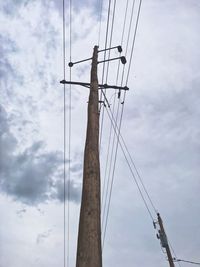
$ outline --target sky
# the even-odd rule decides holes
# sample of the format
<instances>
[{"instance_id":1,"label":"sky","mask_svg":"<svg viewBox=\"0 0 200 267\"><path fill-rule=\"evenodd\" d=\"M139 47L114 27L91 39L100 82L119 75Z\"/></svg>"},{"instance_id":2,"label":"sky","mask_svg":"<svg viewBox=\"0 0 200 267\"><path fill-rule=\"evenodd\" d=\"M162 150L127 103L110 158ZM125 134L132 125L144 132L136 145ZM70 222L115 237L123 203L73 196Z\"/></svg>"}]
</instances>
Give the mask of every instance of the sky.
<instances>
[{"instance_id":1,"label":"sky","mask_svg":"<svg viewBox=\"0 0 200 267\"><path fill-rule=\"evenodd\" d=\"M63 266L63 87L59 82L63 77L62 0L37 1L31 0L4 1L0 0L0 165L0 257L1 267L19 267L27 265L31 267L44 267ZM199 87L200 83L200 37L199 33L200 15L200 2L196 0L143 0L128 83L129 90L126 95L121 132L124 139L155 206L162 216L168 237L176 253L178 258L200 262L200 212L199 192L200 188L200 127L199 123L200 109ZM136 266L169 266L162 251L150 218L131 175L122 152L119 147L106 236L103 251L103 266L129 267ZM88 94L89 90L83 87L71 86L72 100L72 125L70 171L71 175L70 192L70 228L69 267L75 266L77 234L81 194L83 157L85 138ZM72 0L72 62L91 57L93 46L98 43L99 23L99 0ZM120 45L125 9L125 1L117 0L116 15L113 31L112 46ZM103 185L110 124L105 112L105 117L100 154L102 181ZM72 70L72 80L89 82L90 74L90 62L75 66ZM108 1L104 0L102 16L102 24L100 48L104 48ZM69 62L69 1L66 1L66 62ZM115 84L117 63L113 61L109 66L108 83ZM127 50L127 64L130 60L130 50L134 32L132 27L131 32L130 45ZM69 107L69 87L66 86L66 108L68 117ZM112 107L114 90L107 95ZM67 152L66 165L68 179L69 156ZM66 65L66 79L69 79L69 70ZM117 52L113 51L111 57L118 56ZM99 78L103 67L99 65ZM123 52L124 56L126 42L124 41ZM130 5L127 17L130 19ZM190 266L183 262L180 266ZM67 118L67 130L70 125Z\"/></svg>"}]
</instances>

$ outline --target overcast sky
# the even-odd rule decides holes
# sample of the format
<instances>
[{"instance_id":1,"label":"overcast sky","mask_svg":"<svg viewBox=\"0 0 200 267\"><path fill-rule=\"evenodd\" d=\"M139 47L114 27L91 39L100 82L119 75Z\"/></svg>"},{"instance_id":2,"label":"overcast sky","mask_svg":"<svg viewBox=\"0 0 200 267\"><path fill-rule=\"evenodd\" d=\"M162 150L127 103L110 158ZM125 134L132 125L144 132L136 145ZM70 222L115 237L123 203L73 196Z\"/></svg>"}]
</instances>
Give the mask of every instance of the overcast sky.
<instances>
[{"instance_id":1,"label":"overcast sky","mask_svg":"<svg viewBox=\"0 0 200 267\"><path fill-rule=\"evenodd\" d=\"M62 0L39 1L29 0L6 1L0 0L0 166L0 267L46 267L63 266L63 87L59 82L63 77L62 28ZM157 209L162 215L168 237L176 253L179 258L200 261L200 203L199 199L200 185L200 126L199 122L200 112L200 37L199 33L200 17L200 2L196 0L143 0L128 85L130 89L126 96L122 129L122 134L136 165ZM139 266L169 266L162 251L151 221L132 178L122 153L119 147L107 232L103 254L104 266L126 267ZM86 125L88 90L83 87L72 87L72 121L70 207L70 267L75 266L76 247L82 176L82 167ZM98 0L72 0L73 5L72 20L72 61L80 60L91 56L93 46L97 44L99 25ZM112 46L120 44L122 27L126 1L117 0ZM89 82L90 72L90 62L72 69L72 79ZM105 117L105 124L101 152L102 175L104 171L108 139L109 120ZM66 61L69 62L69 1L66 1ZM104 1L100 47L104 47L105 29L108 1ZM117 65L114 61L110 67L108 82L114 85ZM108 96L112 104L113 91ZM70 88L66 87L67 99ZM65 74L69 78L68 67ZM129 60L130 48L126 59ZM99 77L102 71L99 67ZM112 56L118 55L113 51Z\"/></svg>"}]
</instances>

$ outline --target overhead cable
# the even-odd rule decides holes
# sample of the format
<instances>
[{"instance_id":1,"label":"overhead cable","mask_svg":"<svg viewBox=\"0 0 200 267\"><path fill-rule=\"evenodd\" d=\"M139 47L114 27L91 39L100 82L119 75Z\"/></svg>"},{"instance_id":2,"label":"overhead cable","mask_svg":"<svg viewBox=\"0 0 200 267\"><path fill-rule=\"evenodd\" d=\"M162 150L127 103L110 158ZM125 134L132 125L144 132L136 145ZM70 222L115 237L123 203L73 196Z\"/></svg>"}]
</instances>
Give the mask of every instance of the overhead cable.
<instances>
[{"instance_id":1,"label":"overhead cable","mask_svg":"<svg viewBox=\"0 0 200 267\"><path fill-rule=\"evenodd\" d=\"M138 26L140 15L141 10L142 0L140 0L139 5L137 16L135 29L134 34L134 36L131 50L131 54L129 63L127 76L126 79L126 83L125 83L127 86L129 77L130 73L130 70L132 62L133 53L135 45L135 43L137 32Z\"/></svg>"},{"instance_id":2,"label":"overhead cable","mask_svg":"<svg viewBox=\"0 0 200 267\"><path fill-rule=\"evenodd\" d=\"M111 0L109 0L109 3L107 17L106 30L105 43L104 50L105 48L103 61L107 60L106 59L107 52L108 38L109 28L110 20L111 4ZM99 144L101 150L101 148L102 136L104 116L104 106L103 106L101 118L100 129L100 134L99 141L100 139ZM102 79L102 85L104 82L105 68L105 64L107 63L103 62ZM101 91L100 98L100 103L102 100L104 95L106 95L105 92L106 91L102 89Z\"/></svg>"},{"instance_id":3,"label":"overhead cable","mask_svg":"<svg viewBox=\"0 0 200 267\"><path fill-rule=\"evenodd\" d=\"M64 145L63 143L64 148L63 163L63 173L64 171L63 180L64 187L63 189L63 193L64 197L63 202L63 224L64 232L63 249L64 247L63 256L63 261L64 267L66 267L66 226L66 99L65 84L63 85L64 89L64 97L63 95L64 101L63 105L64 107L64 114L63 118L64 120L63 122L64 126L63 131L63 135L64 141L63 139ZM63 0L63 21L62 19L63 26L62 24L63 32L63 37L62 35L63 41L63 71L64 81L65 79L66 74L65 67L66 67L65 60L65 46L66 48L65 41L65 0Z\"/></svg>"},{"instance_id":4,"label":"overhead cable","mask_svg":"<svg viewBox=\"0 0 200 267\"><path fill-rule=\"evenodd\" d=\"M71 84L70 82L69 89L69 104L68 102L69 108L69 114L68 121L69 119L68 140L68 192L67 190L68 196L68 218L67 216L68 222L68 227L67 246L68 244L67 253L67 267L71 266L70 265L69 259L70 253L70 200L71 176L71 126L72 118L71 120L72 114L71 115L72 105L72 101L71 88ZM69 47L70 53L69 58L71 63L72 59L72 0L70 0L69 3L69 15L70 21L69 25L70 35L70 45ZM70 72L69 77L71 83L72 77L72 68L70 68Z\"/></svg>"},{"instance_id":5,"label":"overhead cable","mask_svg":"<svg viewBox=\"0 0 200 267\"><path fill-rule=\"evenodd\" d=\"M102 19L103 5L103 0L99 0L99 25L98 40L98 47L100 45L101 31L102 23Z\"/></svg>"},{"instance_id":6,"label":"overhead cable","mask_svg":"<svg viewBox=\"0 0 200 267\"><path fill-rule=\"evenodd\" d=\"M111 123L110 126L108 144L105 169L103 185L102 196L102 229L103 227L105 216L105 212L107 204L107 199L109 186L111 170L113 156L115 140L115 133L113 136L113 128ZM125 28L127 17L128 4L128 0L126 2L126 8L124 18L122 34L121 41L121 45L123 44L123 40L125 29ZM112 108L112 116L114 116L115 112L116 98L117 94L115 90L113 105ZM116 79L116 84L118 84L119 71L120 67L120 61L119 59L118 64ZM112 30L113 28L114 22L114 18L116 6L116 2L115 0L114 7L114 12L112 22ZM116 116L116 120L117 120L119 112L119 103L118 104L118 106ZM111 42L112 38L110 38L110 45L111 47ZM107 178L107 172L109 169L108 176ZM120 100L118 96L118 103ZM111 149L111 155L110 152L110 147ZM104 197L105 195L105 199L104 201ZM110 165L109 163L110 160ZM107 182L107 187L106 185ZM113 137L113 141L112 139ZM106 189L106 193L105 191Z\"/></svg>"}]
</instances>

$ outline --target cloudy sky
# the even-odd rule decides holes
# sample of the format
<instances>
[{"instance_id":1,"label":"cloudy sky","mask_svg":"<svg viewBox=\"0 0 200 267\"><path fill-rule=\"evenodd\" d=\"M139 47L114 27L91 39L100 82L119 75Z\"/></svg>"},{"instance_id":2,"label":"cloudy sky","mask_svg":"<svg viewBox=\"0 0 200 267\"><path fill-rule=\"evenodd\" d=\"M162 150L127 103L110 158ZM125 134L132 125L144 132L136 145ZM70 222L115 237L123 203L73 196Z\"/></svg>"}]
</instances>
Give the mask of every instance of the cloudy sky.
<instances>
[{"instance_id":1,"label":"cloudy sky","mask_svg":"<svg viewBox=\"0 0 200 267\"><path fill-rule=\"evenodd\" d=\"M18 267L25 266L50 267L63 265L63 87L59 82L63 77L62 26L62 0L41 1L29 0L6 1L0 0L0 169L0 257L1 267ZM200 84L200 37L199 33L200 17L200 2L196 0L143 0L128 85L130 89L126 96L122 126L122 134L137 167L157 210L161 213L170 242L179 258L200 261L200 203L199 199L200 185L200 126L199 122L200 108L199 88ZM103 252L104 266L128 267L137 266L169 266L162 251L150 218L131 175L122 152L119 147L107 230ZM70 267L75 266L76 245L82 177L82 167L86 125L88 90L83 87L72 87L72 118L70 208ZM72 18L72 61L80 60L91 56L93 46L98 43L99 19L99 0L72 0L73 7ZM117 0L112 46L120 44L126 1ZM101 156L102 174L104 173L110 123L105 113L104 128L102 139ZM72 80L89 81L90 62L72 68ZM100 48L104 48L108 1L104 0ZM66 1L66 61L69 62L69 1ZM113 62L109 68L108 83L115 84L117 63ZM107 96L112 105L114 91ZM130 60L130 46L127 51L127 60ZM130 42L131 46L134 31L132 27ZM130 20L131 0L127 16ZM67 67L65 76L69 79L69 71ZM100 65L99 78L103 69ZM66 167L70 163L67 156ZM67 100L69 90L66 86ZM111 56L118 55L113 51ZM180 266L189 265L183 262ZM67 113L69 108L67 101Z\"/></svg>"}]
</instances>

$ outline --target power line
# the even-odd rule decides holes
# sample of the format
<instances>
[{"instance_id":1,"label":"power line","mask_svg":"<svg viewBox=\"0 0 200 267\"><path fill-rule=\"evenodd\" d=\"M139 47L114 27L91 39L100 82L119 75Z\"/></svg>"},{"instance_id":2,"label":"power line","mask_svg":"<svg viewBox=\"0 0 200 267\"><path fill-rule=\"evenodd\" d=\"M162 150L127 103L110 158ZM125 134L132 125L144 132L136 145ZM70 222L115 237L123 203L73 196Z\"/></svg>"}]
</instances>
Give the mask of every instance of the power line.
<instances>
[{"instance_id":1,"label":"power line","mask_svg":"<svg viewBox=\"0 0 200 267\"><path fill-rule=\"evenodd\" d=\"M103 217L102 221L104 226L105 215L107 202L107 200L109 191L109 187L110 179L111 179L111 186L110 190L111 190L113 182L111 178L111 172L112 168L111 169L112 165L114 152L115 142L115 137L118 135L115 135L115 131L114 130L114 134L113 136L111 152L109 168L108 175L106 190L105 201L102 217ZM116 116L116 122L117 122L119 114L119 108L120 102L118 99L118 104ZM114 116L112 112L112 117L114 120ZM111 129L113 129L112 124L111 125ZM108 203L108 210L109 208L109 201ZM106 217L107 219L107 214ZM104 231L105 233L105 230ZM103 239L104 241L104 238Z\"/></svg>"},{"instance_id":2,"label":"power line","mask_svg":"<svg viewBox=\"0 0 200 267\"><path fill-rule=\"evenodd\" d=\"M143 188L146 194L148 199L149 199L149 202L151 203L153 210L154 208L155 213L157 213L157 210L147 190L146 186L145 186L141 176L136 166L130 153L126 144L122 135L120 134L121 139L127 153L134 168L138 177Z\"/></svg>"},{"instance_id":3,"label":"power line","mask_svg":"<svg viewBox=\"0 0 200 267\"><path fill-rule=\"evenodd\" d=\"M64 218L64 245L64 256L63 254L64 260L64 267L68 266L69 267L69 258L70 232L70 178L71 172L70 174L71 154L71 86L70 84L69 91L69 114L68 118L69 122L68 143L68 168L69 168L68 172L67 193L67 200L68 198L67 207L67 238L66 235L66 88L64 83L64 118L63 124L64 122L64 129L63 133L64 137L64 157L63 161L64 167L64 174L63 178L64 188L64 208L63 212ZM62 19L63 25L62 24L63 30L63 71L64 79L65 81L66 73L66 62L65 64L66 56L66 42L65 37L66 39L65 20L65 0L63 0L63 21ZM69 3L69 13L70 21L69 25L70 29L70 60L71 62L72 35L72 31L71 27L72 21L72 0L70 0ZM71 67L70 69L70 82L71 80ZM67 245L67 257L66 254L66 243Z\"/></svg>"},{"instance_id":4,"label":"power line","mask_svg":"<svg viewBox=\"0 0 200 267\"><path fill-rule=\"evenodd\" d=\"M68 120L69 118L68 141L68 182L68 215L67 219L68 221L67 246L68 244L67 253L67 266L69 267L70 261L69 263L70 249L70 195L71 177L71 121L72 123L71 116L71 104L72 100L71 93L71 84L69 86L69 115ZM70 21L69 25L70 35L70 44L69 46L70 54L69 58L71 63L72 55L72 0L70 0L69 3L69 15ZM70 72L69 77L71 83L72 76L72 70L70 67Z\"/></svg>"},{"instance_id":5,"label":"power line","mask_svg":"<svg viewBox=\"0 0 200 267\"><path fill-rule=\"evenodd\" d=\"M168 237L168 242L171 249L173 253L175 258L177 258L177 256L172 246L170 240L169 242L169 238ZM181 267L181 265L179 261L178 262L179 267Z\"/></svg>"},{"instance_id":6,"label":"power line","mask_svg":"<svg viewBox=\"0 0 200 267\"><path fill-rule=\"evenodd\" d=\"M114 0L113 14L112 18L111 29L110 38L109 47L112 47L112 41L114 26L115 16L116 4L116 0ZM108 60L107 67L106 78L105 82L107 83L108 77L109 67L110 63L109 65L110 62ZM108 59L110 59L111 50L109 50L108 55Z\"/></svg>"},{"instance_id":7,"label":"power line","mask_svg":"<svg viewBox=\"0 0 200 267\"><path fill-rule=\"evenodd\" d=\"M101 33L102 19L103 4L103 0L99 0L99 26L98 41L98 47L100 43Z\"/></svg>"},{"instance_id":8,"label":"power line","mask_svg":"<svg viewBox=\"0 0 200 267\"><path fill-rule=\"evenodd\" d=\"M122 144L121 140L119 138L119 141L118 141L121 148L126 161L136 184L138 188L140 194L150 216L153 221L154 221L154 219L151 211L150 210L150 209L144 197L139 185L135 176L132 168L127 156L126 155L125 151ZM121 138L121 134L119 134L119 129L116 125L116 123L112 118L110 114L108 109L106 109L109 119L110 119L114 129L115 129L115 133L119 135Z\"/></svg>"},{"instance_id":9,"label":"power line","mask_svg":"<svg viewBox=\"0 0 200 267\"><path fill-rule=\"evenodd\" d=\"M200 263L198 262L191 261L187 260L185 260L174 258L174 261L177 262L181 262L193 264L198 265L200 265Z\"/></svg>"},{"instance_id":10,"label":"power line","mask_svg":"<svg viewBox=\"0 0 200 267\"><path fill-rule=\"evenodd\" d=\"M121 114L119 123L118 132L119 133L116 133L117 138L117 142L116 147L114 160L113 167L111 183L109 197L108 206L107 210L105 226L103 238L103 247L104 245L105 237L106 233L108 217L110 206L112 191L114 179L115 171L117 156L119 141L120 133L122 122L124 108L124 104L126 95L126 92L124 92L124 97L123 97ZM127 53L128 45L129 41L132 24L133 18L133 14L135 5L135 1L134 1L132 6L130 24L129 22L128 40L127 38L126 55ZM153 216L152 216L147 204L142 194L140 187L138 187L146 207L152 219L153 219ZM137 28L138 20L139 20L139 16L137 16L137 21L135 29L132 51L134 46ZM124 70L126 68L123 68L121 83L121 85L123 84ZM141 3L140 1L139 11L138 9L138 15L140 12ZM136 179L135 181L137 185L138 186L139 186ZM117 123L116 124L117 126ZM131 170L132 172L132 169ZM133 172L132 173L133 175ZM134 177L135 179L135 176ZM108 181L109 183L109 180Z\"/></svg>"},{"instance_id":11,"label":"power line","mask_svg":"<svg viewBox=\"0 0 200 267\"><path fill-rule=\"evenodd\" d=\"M102 204L104 204L103 210L102 222L104 222L104 215L106 207L106 203L108 191L109 184L110 178L110 174L112 163L113 153L114 149L115 137L115 133L113 136L113 141L111 142L112 137L112 133L113 129L112 124L110 124L109 136L107 153L106 164L104 178L102 194ZM121 45L123 44L123 40L125 31L125 27L127 18L128 4L128 0L126 2L126 5L124 18L122 34L121 41ZM118 64L116 79L116 84L118 84L119 73L120 67L120 61L119 59ZM113 108L112 109L112 117L115 112L116 94L116 92L115 92ZM106 185L106 181L108 166L109 157L110 155L110 160L109 173L108 177L107 186ZM105 187L106 189L106 197L105 204L103 203L104 197ZM117 114L116 116L118 119L119 105L118 103ZM118 101L120 101L120 91L118 94ZM110 148L112 142L111 153L111 157L110 154ZM114 4L114 5L116 4L116 0ZM114 11L116 7L114 6ZM113 19L113 23L112 24L114 23L114 19ZM114 18L114 16L112 17ZM111 44L110 45L111 47Z\"/></svg>"},{"instance_id":12,"label":"power line","mask_svg":"<svg viewBox=\"0 0 200 267\"><path fill-rule=\"evenodd\" d=\"M131 50L131 54L129 64L127 76L126 81L126 85L128 84L128 80L129 78L131 65L132 61L133 53L135 45L136 36L138 27L139 19L141 10L142 0L140 0L139 5L137 16L135 29L134 34L134 36Z\"/></svg>"},{"instance_id":13,"label":"power line","mask_svg":"<svg viewBox=\"0 0 200 267\"><path fill-rule=\"evenodd\" d=\"M64 140L64 156L63 161L64 167L63 165L64 171L63 181L64 187L64 193L63 191L64 197L63 211L64 229L64 238L63 243L64 241L63 248L64 246L63 257L64 267L66 267L66 257L65 253L66 249L66 202L65 204L66 198L66 100L65 83L64 86L64 104L63 102L64 108L64 122L63 120L64 128L63 136ZM63 30L63 67L63 71L64 81L66 76L65 69L66 66L65 61L65 0L63 0L63 26L62 24Z\"/></svg>"},{"instance_id":14,"label":"power line","mask_svg":"<svg viewBox=\"0 0 200 267\"><path fill-rule=\"evenodd\" d=\"M106 58L107 51L106 49L107 47L108 38L109 28L110 18L111 4L111 0L109 0L109 3L107 16L106 31L105 43L104 50L105 48L104 57L104 62ZM101 147L102 135L104 120L104 105L103 107L101 120L100 129L100 136L99 141L100 139L99 145L100 143L100 149ZM105 62L103 64L102 77L102 85L104 82L105 66ZM105 94L105 90L101 90L100 99L101 102L102 100L102 99Z\"/></svg>"},{"instance_id":15,"label":"power line","mask_svg":"<svg viewBox=\"0 0 200 267\"><path fill-rule=\"evenodd\" d=\"M131 12L130 22L129 24L128 35L126 45L125 54L125 58L127 55L129 43L131 32L133 21L133 17L135 5L135 0L134 0L132 5ZM124 78L125 68L126 67L124 64L123 68L121 82L121 86L122 86Z\"/></svg>"}]
</instances>

